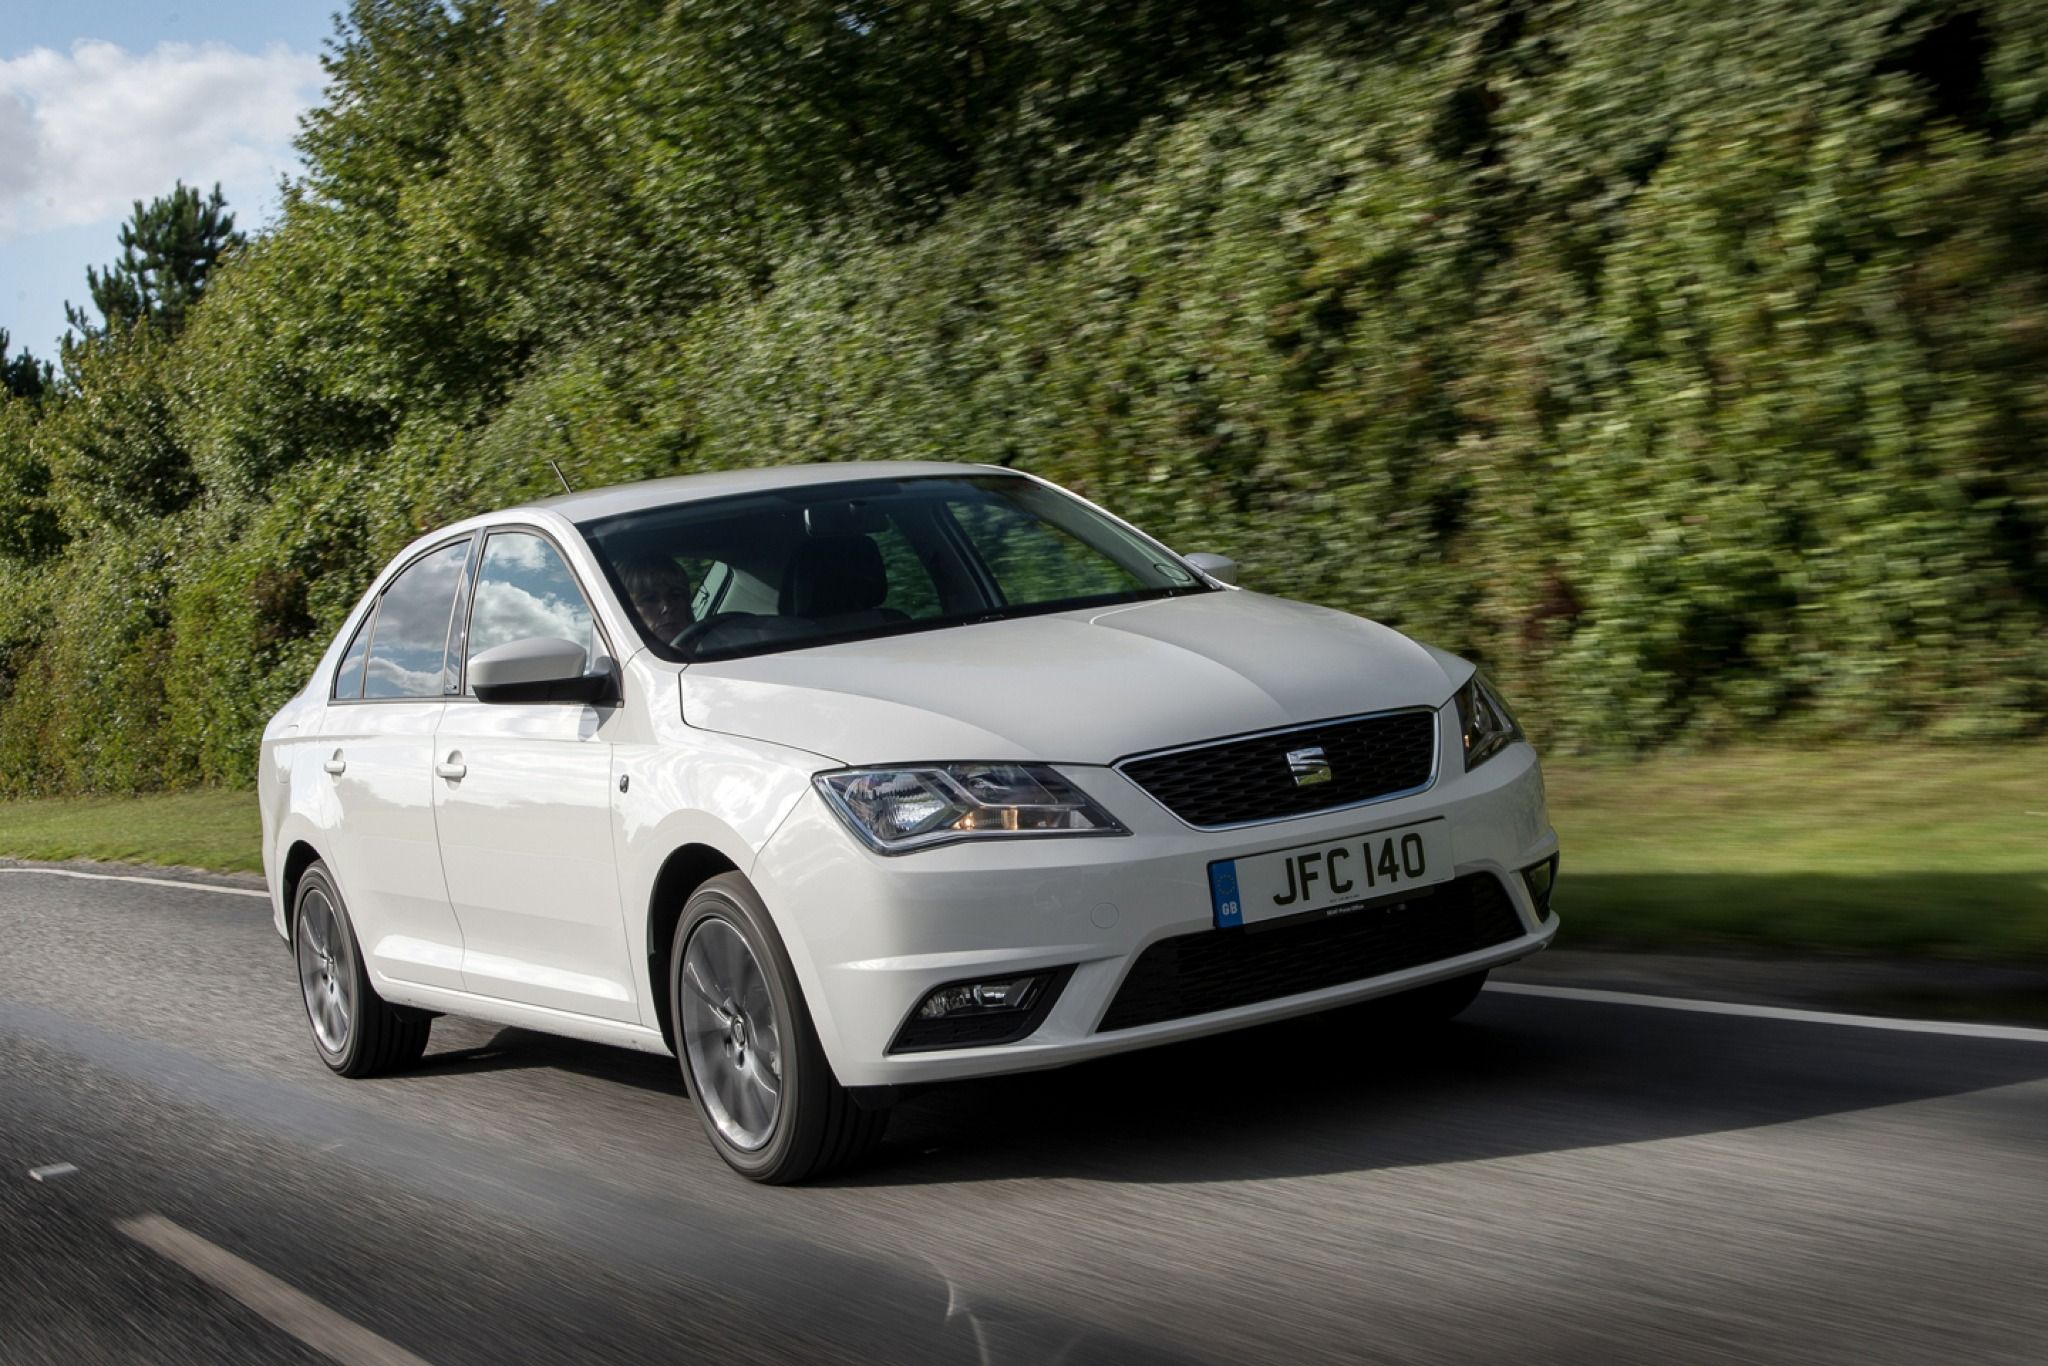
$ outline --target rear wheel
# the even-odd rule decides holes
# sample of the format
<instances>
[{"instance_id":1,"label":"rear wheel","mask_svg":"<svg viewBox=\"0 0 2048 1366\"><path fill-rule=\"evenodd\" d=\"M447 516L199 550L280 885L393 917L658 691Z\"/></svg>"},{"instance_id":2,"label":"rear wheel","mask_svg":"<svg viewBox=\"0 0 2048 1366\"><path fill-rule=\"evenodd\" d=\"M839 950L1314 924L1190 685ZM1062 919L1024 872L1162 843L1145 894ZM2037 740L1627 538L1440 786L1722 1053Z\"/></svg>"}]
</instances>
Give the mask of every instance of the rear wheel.
<instances>
[{"instance_id":1,"label":"rear wheel","mask_svg":"<svg viewBox=\"0 0 2048 1366\"><path fill-rule=\"evenodd\" d=\"M317 1052L328 1067L344 1077L363 1078L409 1066L423 1055L431 1027L431 1015L385 1003L371 985L344 902L324 864L316 861L303 873L295 896L293 924L294 948L302 994Z\"/></svg>"},{"instance_id":2,"label":"rear wheel","mask_svg":"<svg viewBox=\"0 0 2048 1366\"><path fill-rule=\"evenodd\" d=\"M862 1107L831 1072L782 944L756 893L739 873L727 873L705 882L685 905L671 953L670 1002L678 1054L692 1101L714 1148L739 1174L763 1183L789 1184L848 1166L874 1149L886 1125L886 1112Z\"/></svg>"}]
</instances>

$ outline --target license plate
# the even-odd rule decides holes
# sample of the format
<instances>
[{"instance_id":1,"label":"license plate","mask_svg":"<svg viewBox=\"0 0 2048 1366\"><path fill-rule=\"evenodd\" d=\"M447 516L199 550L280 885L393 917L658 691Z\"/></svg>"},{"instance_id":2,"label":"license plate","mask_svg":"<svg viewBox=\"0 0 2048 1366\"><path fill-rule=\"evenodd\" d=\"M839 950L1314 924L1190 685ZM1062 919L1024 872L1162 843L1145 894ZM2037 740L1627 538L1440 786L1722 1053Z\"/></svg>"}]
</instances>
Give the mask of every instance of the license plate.
<instances>
[{"instance_id":1,"label":"license plate","mask_svg":"<svg viewBox=\"0 0 2048 1366\"><path fill-rule=\"evenodd\" d=\"M1209 870L1215 926L1220 928L1349 907L1450 880L1454 872L1447 821L1437 819L1317 844L1211 863Z\"/></svg>"}]
</instances>

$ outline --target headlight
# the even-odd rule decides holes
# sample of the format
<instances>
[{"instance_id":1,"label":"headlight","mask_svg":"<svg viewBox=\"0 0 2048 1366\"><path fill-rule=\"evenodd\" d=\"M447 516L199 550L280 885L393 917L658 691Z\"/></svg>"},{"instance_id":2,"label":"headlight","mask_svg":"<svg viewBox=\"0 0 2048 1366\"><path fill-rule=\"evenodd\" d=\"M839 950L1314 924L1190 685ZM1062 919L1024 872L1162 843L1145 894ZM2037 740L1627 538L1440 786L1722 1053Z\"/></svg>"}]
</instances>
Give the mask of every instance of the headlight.
<instances>
[{"instance_id":1,"label":"headlight","mask_svg":"<svg viewBox=\"0 0 2048 1366\"><path fill-rule=\"evenodd\" d=\"M814 780L826 800L854 832L879 853L894 854L938 844L969 839L1069 835L1109 835L1129 833L1116 820L1046 765L1030 764L966 763L909 767L850 770L820 774Z\"/></svg>"},{"instance_id":2,"label":"headlight","mask_svg":"<svg viewBox=\"0 0 2048 1366\"><path fill-rule=\"evenodd\" d=\"M1463 744L1466 771L1470 771L1511 744L1525 738L1521 727L1499 694L1482 674L1476 672L1455 696Z\"/></svg>"}]
</instances>

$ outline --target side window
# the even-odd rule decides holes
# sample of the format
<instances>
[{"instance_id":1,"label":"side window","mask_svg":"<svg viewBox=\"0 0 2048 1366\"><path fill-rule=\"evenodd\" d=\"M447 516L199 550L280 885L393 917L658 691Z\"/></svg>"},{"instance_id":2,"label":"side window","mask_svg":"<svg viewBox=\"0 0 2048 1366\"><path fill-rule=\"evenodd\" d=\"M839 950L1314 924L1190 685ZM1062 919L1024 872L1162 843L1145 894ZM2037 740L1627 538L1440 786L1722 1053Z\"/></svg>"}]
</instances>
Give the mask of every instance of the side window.
<instances>
[{"instance_id":1,"label":"side window","mask_svg":"<svg viewBox=\"0 0 2048 1366\"><path fill-rule=\"evenodd\" d=\"M363 696L372 699L441 697L444 659L457 588L471 545L465 540L427 554L409 567L385 590L372 623Z\"/></svg>"},{"instance_id":2,"label":"side window","mask_svg":"<svg viewBox=\"0 0 2048 1366\"><path fill-rule=\"evenodd\" d=\"M366 617L353 636L336 671L332 696L337 699L350 700L362 697L367 649L375 609Z\"/></svg>"},{"instance_id":3,"label":"side window","mask_svg":"<svg viewBox=\"0 0 2048 1366\"><path fill-rule=\"evenodd\" d=\"M1144 586L1135 576L1067 532L1006 503L991 501L954 505L953 517L1010 602L1043 602L1126 592Z\"/></svg>"},{"instance_id":4,"label":"side window","mask_svg":"<svg viewBox=\"0 0 2048 1366\"><path fill-rule=\"evenodd\" d=\"M573 641L584 648L586 669L596 649L594 619L571 571L551 543L536 534L515 531L492 534L485 546L469 621L468 657L502 644L535 636Z\"/></svg>"}]
</instances>

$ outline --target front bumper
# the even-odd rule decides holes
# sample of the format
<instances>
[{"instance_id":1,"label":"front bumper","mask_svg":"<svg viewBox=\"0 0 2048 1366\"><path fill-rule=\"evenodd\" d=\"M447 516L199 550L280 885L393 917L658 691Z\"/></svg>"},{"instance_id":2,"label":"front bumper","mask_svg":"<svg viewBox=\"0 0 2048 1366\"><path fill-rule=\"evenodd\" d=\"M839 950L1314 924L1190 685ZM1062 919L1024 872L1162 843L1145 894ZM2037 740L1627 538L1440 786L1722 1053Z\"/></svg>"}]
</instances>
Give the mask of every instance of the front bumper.
<instances>
[{"instance_id":1,"label":"front bumper","mask_svg":"<svg viewBox=\"0 0 2048 1366\"><path fill-rule=\"evenodd\" d=\"M971 842L894 857L879 856L855 841L814 793L764 847L752 875L783 935L827 1054L841 1083L857 1086L902 1085L1044 1068L1324 1009L1515 961L1541 949L1556 932L1557 917L1540 918L1519 870L1556 854L1558 841L1547 820L1541 775L1533 749L1519 743L1470 774L1444 772L1428 791L1386 802L1222 832L1191 830L1112 768L1061 765L1061 772L1131 828L1130 836ZM1490 874L1500 879L1521 933L1488 947L1318 989L1134 1027L1104 1029L1105 1015L1140 954L1165 939L1213 931L1208 866L1213 862L1434 818L1449 820L1457 875ZM919 1001L942 984L1071 967L1057 1000L1027 1037L1003 1045L891 1054L888 1046Z\"/></svg>"}]
</instances>

